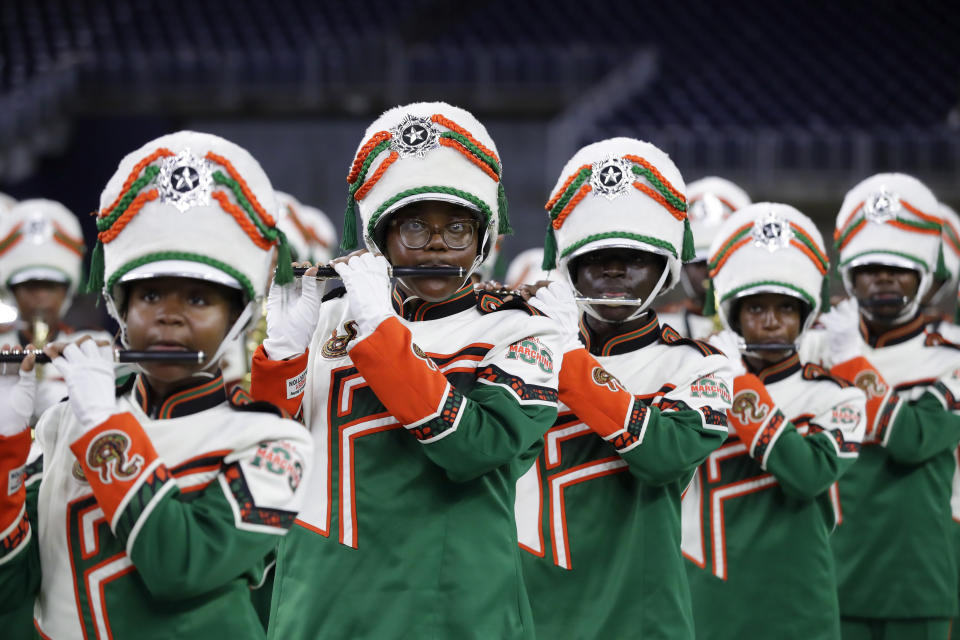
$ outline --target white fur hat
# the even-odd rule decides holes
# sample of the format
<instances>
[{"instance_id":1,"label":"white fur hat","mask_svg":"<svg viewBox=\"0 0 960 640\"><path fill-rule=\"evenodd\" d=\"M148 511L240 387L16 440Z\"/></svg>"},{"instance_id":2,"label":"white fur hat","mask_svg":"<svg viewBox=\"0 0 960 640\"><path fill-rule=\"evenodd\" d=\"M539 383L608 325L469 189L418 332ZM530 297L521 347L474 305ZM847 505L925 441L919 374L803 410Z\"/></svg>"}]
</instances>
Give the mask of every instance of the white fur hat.
<instances>
[{"instance_id":1,"label":"white fur hat","mask_svg":"<svg viewBox=\"0 0 960 640\"><path fill-rule=\"evenodd\" d=\"M944 265L950 274L950 280L953 284L952 289L956 289L957 282L960 277L960 217L953 208L941 202L938 210L943 223L942 236Z\"/></svg>"},{"instance_id":2,"label":"white fur hat","mask_svg":"<svg viewBox=\"0 0 960 640\"><path fill-rule=\"evenodd\" d=\"M337 232L335 226L328 216L321 209L302 203L297 212L303 226L306 230L308 239L311 243L313 262L328 262L337 256Z\"/></svg>"},{"instance_id":3,"label":"white fur hat","mask_svg":"<svg viewBox=\"0 0 960 640\"><path fill-rule=\"evenodd\" d=\"M941 256L941 219L939 215L939 203L934 195L923 183L909 175L897 173L886 173L872 176L859 183L846 194L836 221L834 237L839 254L838 268L848 293L852 293L851 271L855 267L870 264L880 264L916 270L920 273L920 286L915 300L921 300L930 286Z\"/></svg>"},{"instance_id":4,"label":"white fur hat","mask_svg":"<svg viewBox=\"0 0 960 640\"><path fill-rule=\"evenodd\" d=\"M507 287L513 289L525 284L533 284L548 277L548 272L542 269L543 258L544 252L542 248L530 248L517 255L509 264L504 281Z\"/></svg>"},{"instance_id":5,"label":"white fur hat","mask_svg":"<svg viewBox=\"0 0 960 640\"><path fill-rule=\"evenodd\" d=\"M276 191L279 210L278 217L278 226L287 237L299 260L328 263L334 256L336 241L336 231L331 221L319 209L305 205L291 195L284 192Z\"/></svg>"},{"instance_id":6,"label":"white fur hat","mask_svg":"<svg viewBox=\"0 0 960 640\"><path fill-rule=\"evenodd\" d=\"M671 278L668 288L678 281L682 262L694 258L693 243L687 218L686 189L682 176L667 154L652 144L621 136L594 143L579 150L566 164L546 206L550 219L545 245L543 267L548 270L557 265L569 276L568 267L571 257L608 246L628 246L665 256Z\"/></svg>"},{"instance_id":7,"label":"white fur hat","mask_svg":"<svg viewBox=\"0 0 960 640\"><path fill-rule=\"evenodd\" d=\"M732 182L723 178L710 176L702 178L687 185L688 212L696 253L696 260L707 260L709 256L709 249L722 223L734 212L751 204L750 196L741 188Z\"/></svg>"},{"instance_id":8,"label":"white fur hat","mask_svg":"<svg viewBox=\"0 0 960 640\"><path fill-rule=\"evenodd\" d=\"M12 208L17 202L17 200L7 194L0 192L0 214Z\"/></svg>"},{"instance_id":9,"label":"white fur hat","mask_svg":"<svg viewBox=\"0 0 960 640\"><path fill-rule=\"evenodd\" d=\"M720 227L710 248L709 268L721 320L729 329L732 304L739 298L760 293L776 293L798 298L807 305L807 323L811 322L819 311L827 294L825 286L829 265L822 237L812 220L790 205L764 202L749 205L730 216Z\"/></svg>"},{"instance_id":10,"label":"white fur hat","mask_svg":"<svg viewBox=\"0 0 960 640\"><path fill-rule=\"evenodd\" d=\"M82 231L78 220L72 212L59 202L43 199L27 199L16 204L2 216L6 223L0 239L0 270L6 290L13 285L32 280L42 280L60 282L68 285L69 298L76 290L80 280L82 263L85 247Z\"/></svg>"},{"instance_id":11,"label":"white fur hat","mask_svg":"<svg viewBox=\"0 0 960 640\"><path fill-rule=\"evenodd\" d=\"M284 235L275 227L276 199L269 180L256 160L243 148L218 136L183 130L153 140L124 158L101 195L97 224L99 241L91 263L90 290L101 290L110 300L121 281L164 275L202 279L241 289L249 302L265 295L273 250L278 248L277 281L283 283L292 279L288 247Z\"/></svg>"},{"instance_id":12,"label":"white fur hat","mask_svg":"<svg viewBox=\"0 0 960 640\"><path fill-rule=\"evenodd\" d=\"M342 248L350 249L356 246L355 209L359 209L365 244L372 250L376 249L378 226L385 222L391 213L410 203L426 200L451 202L477 212L487 224L480 255L488 254L498 234L510 233L501 175L501 165L495 144L482 124L470 112L442 102L429 102L395 107L382 114L367 130L356 154L347 179L350 193L344 223Z\"/></svg>"}]
</instances>

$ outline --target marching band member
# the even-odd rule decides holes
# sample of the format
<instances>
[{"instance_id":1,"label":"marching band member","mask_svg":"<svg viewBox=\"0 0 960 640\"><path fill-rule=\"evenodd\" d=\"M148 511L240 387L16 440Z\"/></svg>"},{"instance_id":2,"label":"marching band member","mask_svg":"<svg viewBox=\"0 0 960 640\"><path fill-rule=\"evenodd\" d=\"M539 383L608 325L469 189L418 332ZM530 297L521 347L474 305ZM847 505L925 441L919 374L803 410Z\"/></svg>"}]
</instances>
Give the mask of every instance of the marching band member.
<instances>
[{"instance_id":1,"label":"marching band member","mask_svg":"<svg viewBox=\"0 0 960 640\"><path fill-rule=\"evenodd\" d=\"M208 354L204 362L148 362L122 386L115 388L113 360L92 339L48 345L45 350L68 387L69 399L45 411L35 430L44 458L26 467L34 355L26 356L17 375L0 376L0 548L0 610L34 600L34 621L41 636L59 639L209 637L241 639L265 637L249 592L263 577L267 556L292 524L302 502L302 479L311 464L312 444L303 428L266 403L253 403L240 392L227 397L217 365L224 346L253 319L270 273L271 256L283 239L268 211L274 210L273 188L257 163L245 150L216 136L184 131L156 139L124 158L103 192L97 220L99 240L91 266L90 286L100 289L129 349L172 354L196 350Z\"/></svg>"},{"instance_id":2,"label":"marching band member","mask_svg":"<svg viewBox=\"0 0 960 640\"><path fill-rule=\"evenodd\" d=\"M952 551L951 483L957 464L954 453L960 438L960 357L960 330L949 324L930 325L920 313L920 304L942 266L941 221L935 196L918 179L902 174L878 174L862 181L847 193L837 218L835 236L844 287L851 298L820 319L826 330L810 334L817 339L803 342L814 360L833 366L833 372L855 382L867 395L868 421L859 460L838 483L843 522L832 538L837 567L843 640L873 637L892 639L947 638L952 617L957 614L957 573Z\"/></svg>"},{"instance_id":3,"label":"marching band member","mask_svg":"<svg viewBox=\"0 0 960 640\"><path fill-rule=\"evenodd\" d=\"M784 639L839 638L840 629L835 566L828 538L835 524L833 484L856 460L867 418L863 392L816 365L801 362L795 350L799 339L820 312L829 264L821 236L811 220L789 205L759 202L737 211L719 227L710 250L710 274L717 299L719 316L726 330L710 341L727 353L737 369L728 421L736 433L701 465L683 500L684 548L692 597L697 638L714 640L752 636Z\"/></svg>"},{"instance_id":4,"label":"marching band member","mask_svg":"<svg viewBox=\"0 0 960 640\"><path fill-rule=\"evenodd\" d=\"M614 138L586 146L569 159L547 205L550 216L544 267L558 266L560 280L538 290L531 303L556 317L564 332L559 418L545 436L537 462L518 483L517 528L538 636L546 638L694 638L693 617L681 551L680 500L697 466L725 440L731 383L729 364L724 356L706 344L683 338L659 320L650 303L679 280L682 260L693 258L682 176L666 154L651 144L627 138ZM579 312L570 287L587 299Z\"/></svg>"},{"instance_id":5,"label":"marching band member","mask_svg":"<svg viewBox=\"0 0 960 640\"><path fill-rule=\"evenodd\" d=\"M347 248L355 242L354 209L358 210L366 249L334 262L344 286L320 299L308 269L297 304L282 312L278 287L270 292L267 338L253 358L253 395L273 400L302 418L316 442L318 461L309 479L310 503L280 548L270 625L271 637L322 638L534 638L534 631L521 571L514 519L515 481L532 462L537 442L556 417L557 375L561 362L556 324L518 299L474 291L470 276L485 259L498 235L509 231L500 160L491 137L470 113L443 103L418 103L389 109L368 128L349 172L349 203L343 237ZM463 268L460 276L407 277L390 284L390 267Z\"/></svg>"}]
</instances>

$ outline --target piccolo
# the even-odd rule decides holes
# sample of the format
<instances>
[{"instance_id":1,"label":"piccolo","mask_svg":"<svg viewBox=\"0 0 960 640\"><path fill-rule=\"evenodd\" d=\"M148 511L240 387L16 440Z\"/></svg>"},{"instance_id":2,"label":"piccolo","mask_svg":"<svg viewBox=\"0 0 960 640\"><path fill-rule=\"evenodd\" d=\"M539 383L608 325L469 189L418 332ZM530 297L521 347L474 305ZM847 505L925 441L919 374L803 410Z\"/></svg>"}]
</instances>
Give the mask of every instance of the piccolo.
<instances>
[{"instance_id":1,"label":"piccolo","mask_svg":"<svg viewBox=\"0 0 960 640\"><path fill-rule=\"evenodd\" d=\"M638 306L642 305L644 301L638 298L596 298L592 297L576 296L575 299L577 303L593 305L623 305Z\"/></svg>"},{"instance_id":2,"label":"piccolo","mask_svg":"<svg viewBox=\"0 0 960 640\"><path fill-rule=\"evenodd\" d=\"M114 349L113 354L114 363L168 362L203 363L206 355L203 351L139 351ZM17 351L0 351L0 363L20 363L27 355L32 354L36 355L36 364L47 364L51 362L50 357L41 350Z\"/></svg>"},{"instance_id":3,"label":"piccolo","mask_svg":"<svg viewBox=\"0 0 960 640\"><path fill-rule=\"evenodd\" d=\"M451 266L411 266L407 267L399 266L389 268L389 275L396 278L413 277L453 277L466 278L467 270L461 267ZM316 275L316 279L320 280L340 278L332 266L320 266ZM302 277L308 268L294 266L293 271L294 277Z\"/></svg>"},{"instance_id":4,"label":"piccolo","mask_svg":"<svg viewBox=\"0 0 960 640\"><path fill-rule=\"evenodd\" d=\"M909 301L909 297L905 296L890 296L890 297L882 299L869 298L859 299L857 301L860 307L868 308L885 307L901 307L907 305Z\"/></svg>"},{"instance_id":5,"label":"piccolo","mask_svg":"<svg viewBox=\"0 0 960 640\"><path fill-rule=\"evenodd\" d=\"M746 343L743 348L744 351L769 351L773 352L778 351L793 351L797 347L793 344L779 343L781 344L773 343Z\"/></svg>"}]
</instances>

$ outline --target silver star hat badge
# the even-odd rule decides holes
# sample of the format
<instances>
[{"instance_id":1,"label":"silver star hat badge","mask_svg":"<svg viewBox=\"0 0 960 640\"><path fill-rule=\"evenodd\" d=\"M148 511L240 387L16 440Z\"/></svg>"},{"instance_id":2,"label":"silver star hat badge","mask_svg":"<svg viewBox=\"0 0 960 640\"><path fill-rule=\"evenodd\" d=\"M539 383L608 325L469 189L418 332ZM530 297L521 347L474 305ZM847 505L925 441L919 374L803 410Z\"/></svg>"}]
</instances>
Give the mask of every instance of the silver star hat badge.
<instances>
[{"instance_id":1,"label":"silver star hat badge","mask_svg":"<svg viewBox=\"0 0 960 640\"><path fill-rule=\"evenodd\" d=\"M889 191L886 187L881 187L879 190L869 195L864 205L864 215L869 221L881 224L896 217L897 213L901 210L901 203L898 195Z\"/></svg>"},{"instance_id":2,"label":"silver star hat badge","mask_svg":"<svg viewBox=\"0 0 960 640\"><path fill-rule=\"evenodd\" d=\"M29 217L25 225L24 231L27 241L37 245L44 244L52 238L53 234L53 226L51 221L42 212L33 212Z\"/></svg>"},{"instance_id":3,"label":"silver star hat badge","mask_svg":"<svg viewBox=\"0 0 960 640\"><path fill-rule=\"evenodd\" d=\"M593 191L609 200L613 200L626 192L632 183L632 163L620 157L609 157L603 160L593 163L590 183Z\"/></svg>"},{"instance_id":4,"label":"silver star hat badge","mask_svg":"<svg viewBox=\"0 0 960 640\"><path fill-rule=\"evenodd\" d=\"M439 147L439 132L436 126L429 118L415 116L407 114L396 127L390 129L391 137L391 149L397 152L402 157L407 157L413 155L422 158L426 152Z\"/></svg>"},{"instance_id":5,"label":"silver star hat badge","mask_svg":"<svg viewBox=\"0 0 960 640\"><path fill-rule=\"evenodd\" d=\"M197 206L205 206L211 203L211 194L213 187L213 165L208 159L194 156L188 148L173 156L164 158L161 162L157 182L160 201L171 204L182 212Z\"/></svg>"},{"instance_id":6,"label":"silver star hat badge","mask_svg":"<svg viewBox=\"0 0 960 640\"><path fill-rule=\"evenodd\" d=\"M794 234L788 221L770 210L764 217L755 220L751 232L754 245L766 249L772 253L780 249L788 247Z\"/></svg>"},{"instance_id":7,"label":"silver star hat badge","mask_svg":"<svg viewBox=\"0 0 960 640\"><path fill-rule=\"evenodd\" d=\"M730 211L717 196L711 193L705 193L702 197L693 202L688 209L688 218L693 222L718 225L729 215Z\"/></svg>"}]
</instances>

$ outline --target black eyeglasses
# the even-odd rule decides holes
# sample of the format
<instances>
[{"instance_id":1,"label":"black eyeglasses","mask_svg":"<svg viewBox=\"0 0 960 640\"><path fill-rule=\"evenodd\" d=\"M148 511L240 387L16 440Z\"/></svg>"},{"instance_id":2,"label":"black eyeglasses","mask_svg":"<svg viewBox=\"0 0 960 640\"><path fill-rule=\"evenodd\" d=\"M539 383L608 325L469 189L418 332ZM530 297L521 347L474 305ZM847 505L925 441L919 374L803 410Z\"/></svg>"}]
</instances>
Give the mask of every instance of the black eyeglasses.
<instances>
[{"instance_id":1,"label":"black eyeglasses","mask_svg":"<svg viewBox=\"0 0 960 640\"><path fill-rule=\"evenodd\" d=\"M415 218L408 218L401 221L394 221L393 225L398 229L400 241L407 249L421 249L428 245L434 234L440 234L444 242L448 248L457 250L466 248L473 243L479 222L472 220L456 220L448 223L441 228L429 225L422 220Z\"/></svg>"}]
</instances>

